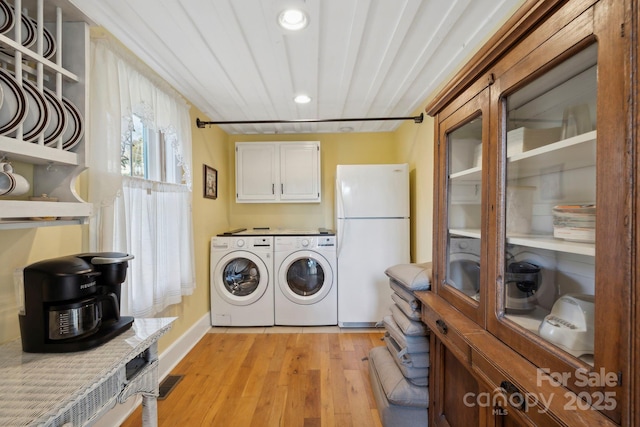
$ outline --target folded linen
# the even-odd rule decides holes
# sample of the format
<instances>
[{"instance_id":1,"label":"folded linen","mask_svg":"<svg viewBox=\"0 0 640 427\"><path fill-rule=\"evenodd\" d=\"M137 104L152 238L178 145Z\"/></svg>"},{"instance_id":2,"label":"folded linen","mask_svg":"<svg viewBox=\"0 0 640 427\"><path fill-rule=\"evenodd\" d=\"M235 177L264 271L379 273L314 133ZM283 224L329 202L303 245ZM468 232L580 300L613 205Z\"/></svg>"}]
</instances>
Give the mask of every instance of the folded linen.
<instances>
[{"instance_id":1,"label":"folded linen","mask_svg":"<svg viewBox=\"0 0 640 427\"><path fill-rule=\"evenodd\" d=\"M386 333L383 339L387 345L390 352L399 363L409 368L423 369L429 367L429 352L417 353L408 353L405 348L401 347L392 336Z\"/></svg>"},{"instance_id":2,"label":"folded linen","mask_svg":"<svg viewBox=\"0 0 640 427\"><path fill-rule=\"evenodd\" d=\"M430 285L432 274L432 265L431 261L426 263L418 264L398 264L390 267L385 270L385 274L410 290L428 290L432 286Z\"/></svg>"},{"instance_id":3,"label":"folded linen","mask_svg":"<svg viewBox=\"0 0 640 427\"><path fill-rule=\"evenodd\" d=\"M394 292L391 297L394 302L402 311L409 319L419 321L421 320L421 310L419 305L416 309L412 308L410 304L400 296Z\"/></svg>"},{"instance_id":4,"label":"folded linen","mask_svg":"<svg viewBox=\"0 0 640 427\"><path fill-rule=\"evenodd\" d=\"M419 368L408 365L412 363L410 356L403 352L395 341L391 336L385 336L384 339L386 345L395 362L402 373L412 384L420 386L428 386L428 380L429 368L425 367ZM423 355L427 355L427 366L428 364L428 353L422 353ZM404 363L408 361L408 364Z\"/></svg>"},{"instance_id":5,"label":"folded linen","mask_svg":"<svg viewBox=\"0 0 640 427\"><path fill-rule=\"evenodd\" d=\"M388 400L380 383L380 379L376 370L375 359L375 353L369 353L369 374L372 390L381 422L384 427L428 427L428 411L426 407L422 408L417 407L396 405L392 403ZM380 349L385 347L376 347Z\"/></svg>"},{"instance_id":6,"label":"folded linen","mask_svg":"<svg viewBox=\"0 0 640 427\"><path fill-rule=\"evenodd\" d=\"M428 335L428 329L425 324L420 321L410 320L399 307L395 304L391 304L390 309L392 315L396 323L402 331L406 336L423 336Z\"/></svg>"},{"instance_id":7,"label":"folded linen","mask_svg":"<svg viewBox=\"0 0 640 427\"><path fill-rule=\"evenodd\" d=\"M424 353L429 351L429 336L405 336L400 329L394 320L393 316L389 315L383 318L383 324L386 330L385 334L391 335L399 345L401 349L406 349L406 353Z\"/></svg>"},{"instance_id":8,"label":"folded linen","mask_svg":"<svg viewBox=\"0 0 640 427\"><path fill-rule=\"evenodd\" d=\"M421 306L421 302L415 296L412 292L408 290L404 287L398 282L394 279L390 278L389 283L391 288L396 294L407 302L413 309L418 310Z\"/></svg>"},{"instance_id":9,"label":"folded linen","mask_svg":"<svg viewBox=\"0 0 640 427\"><path fill-rule=\"evenodd\" d=\"M387 348L383 346L377 346L370 350L369 357L369 361L373 366L386 397L390 403L397 405L424 408L428 408L428 387L417 386L409 382L404 376L394 361Z\"/></svg>"}]
</instances>

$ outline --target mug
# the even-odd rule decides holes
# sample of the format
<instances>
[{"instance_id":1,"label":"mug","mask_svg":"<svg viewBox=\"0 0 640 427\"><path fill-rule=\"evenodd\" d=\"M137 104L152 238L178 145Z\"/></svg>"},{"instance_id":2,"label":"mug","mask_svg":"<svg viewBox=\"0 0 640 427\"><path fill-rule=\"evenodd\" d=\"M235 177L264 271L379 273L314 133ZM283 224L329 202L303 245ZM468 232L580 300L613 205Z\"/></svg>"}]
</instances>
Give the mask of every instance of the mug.
<instances>
[{"instance_id":1,"label":"mug","mask_svg":"<svg viewBox=\"0 0 640 427\"><path fill-rule=\"evenodd\" d=\"M15 186L10 195L17 196L26 194L30 189L30 185L27 179L23 176L18 174L12 173L13 177L15 181Z\"/></svg>"},{"instance_id":2,"label":"mug","mask_svg":"<svg viewBox=\"0 0 640 427\"><path fill-rule=\"evenodd\" d=\"M4 171L0 171L0 196L3 196L9 194L14 190L16 183L13 174Z\"/></svg>"},{"instance_id":3,"label":"mug","mask_svg":"<svg viewBox=\"0 0 640 427\"><path fill-rule=\"evenodd\" d=\"M13 173L13 167L8 163L0 163L0 196L10 195L17 196L26 194L30 189L30 185L27 179L21 175Z\"/></svg>"}]
</instances>

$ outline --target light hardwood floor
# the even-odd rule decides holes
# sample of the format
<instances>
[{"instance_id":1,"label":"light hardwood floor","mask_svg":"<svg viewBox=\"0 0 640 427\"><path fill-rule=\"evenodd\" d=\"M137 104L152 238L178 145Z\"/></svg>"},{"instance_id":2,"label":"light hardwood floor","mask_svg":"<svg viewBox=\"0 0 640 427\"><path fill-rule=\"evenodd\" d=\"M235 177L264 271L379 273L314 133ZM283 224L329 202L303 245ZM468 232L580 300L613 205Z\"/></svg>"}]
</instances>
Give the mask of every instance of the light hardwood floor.
<instances>
[{"instance_id":1,"label":"light hardwood floor","mask_svg":"<svg viewBox=\"0 0 640 427\"><path fill-rule=\"evenodd\" d=\"M184 376L167 398L158 402L158 426L222 426L227 427L258 426L310 427L323 426L381 426L369 379L367 358L370 348L382 345L383 332L293 333L271 333L268 328L260 333L208 333L171 373ZM139 407L122 426L128 427L141 426L141 411Z\"/></svg>"}]
</instances>

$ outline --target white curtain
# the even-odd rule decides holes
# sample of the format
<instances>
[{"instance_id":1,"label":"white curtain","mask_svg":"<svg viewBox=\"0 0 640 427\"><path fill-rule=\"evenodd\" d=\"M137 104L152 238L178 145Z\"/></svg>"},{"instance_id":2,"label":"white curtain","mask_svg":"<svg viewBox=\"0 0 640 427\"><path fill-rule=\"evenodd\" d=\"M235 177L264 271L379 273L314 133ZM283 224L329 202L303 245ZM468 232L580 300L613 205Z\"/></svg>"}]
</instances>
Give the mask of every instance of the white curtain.
<instances>
[{"instance_id":1,"label":"white curtain","mask_svg":"<svg viewBox=\"0 0 640 427\"><path fill-rule=\"evenodd\" d=\"M139 317L148 317L162 310L169 305L179 303L182 295L191 294L193 290L193 269L188 267L193 265L193 245L191 234L184 231L191 228L191 196L187 186L156 182L130 177L123 177L123 197L116 198L116 209L125 211L126 237L125 247L137 258L130 262L128 273L130 287L123 288L123 293L129 297L123 301L122 310Z\"/></svg>"},{"instance_id":2,"label":"white curtain","mask_svg":"<svg viewBox=\"0 0 640 427\"><path fill-rule=\"evenodd\" d=\"M182 295L191 294L195 286L195 271L191 207L191 126L188 106L184 99L167 84L150 72L145 65L110 38L105 36L91 39L89 134L91 142L87 155L89 178L89 199L94 205L94 215L91 219L91 250L128 252L134 255L122 291L122 313L140 317L153 315L171 304L179 302ZM121 141L129 139L132 128L132 114L137 114L148 129L161 131L172 146L175 156L183 170L183 185L163 184L123 177L120 171Z\"/></svg>"}]
</instances>

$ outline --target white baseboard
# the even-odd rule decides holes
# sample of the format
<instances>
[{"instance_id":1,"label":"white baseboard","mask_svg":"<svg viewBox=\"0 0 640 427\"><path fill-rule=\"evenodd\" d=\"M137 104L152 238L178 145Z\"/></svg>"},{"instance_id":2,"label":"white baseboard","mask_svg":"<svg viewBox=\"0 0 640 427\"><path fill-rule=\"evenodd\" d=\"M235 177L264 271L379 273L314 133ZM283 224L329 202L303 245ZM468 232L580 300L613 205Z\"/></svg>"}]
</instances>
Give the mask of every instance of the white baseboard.
<instances>
[{"instance_id":1,"label":"white baseboard","mask_svg":"<svg viewBox=\"0 0 640 427\"><path fill-rule=\"evenodd\" d=\"M189 328L180 338L175 341L159 355L159 377L161 382L202 338L211 328L211 314L208 312Z\"/></svg>"},{"instance_id":2,"label":"white baseboard","mask_svg":"<svg viewBox=\"0 0 640 427\"><path fill-rule=\"evenodd\" d=\"M186 332L159 355L159 376L161 382L171 371L189 352L211 328L210 317L210 313L208 312L202 318L189 328ZM135 396L122 404L118 404L97 421L93 427L107 427L120 426L131 414L140 405L142 400L140 396Z\"/></svg>"}]
</instances>

